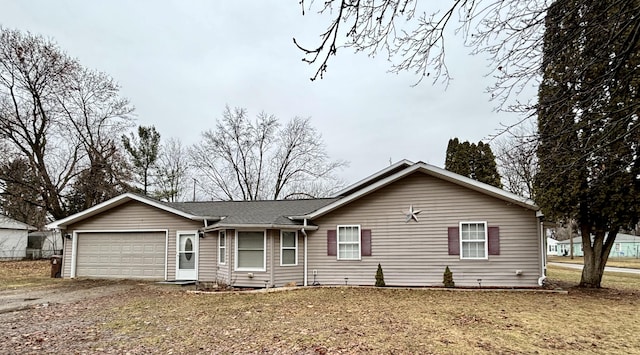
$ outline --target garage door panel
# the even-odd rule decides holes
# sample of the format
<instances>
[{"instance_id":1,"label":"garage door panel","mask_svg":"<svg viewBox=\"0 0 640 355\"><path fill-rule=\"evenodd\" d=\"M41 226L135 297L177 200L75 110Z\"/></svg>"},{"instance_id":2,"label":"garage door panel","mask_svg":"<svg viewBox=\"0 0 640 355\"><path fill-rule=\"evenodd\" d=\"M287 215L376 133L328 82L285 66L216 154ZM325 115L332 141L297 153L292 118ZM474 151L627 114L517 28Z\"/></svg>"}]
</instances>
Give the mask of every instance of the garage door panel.
<instances>
[{"instance_id":1,"label":"garage door panel","mask_svg":"<svg viewBox=\"0 0 640 355\"><path fill-rule=\"evenodd\" d=\"M165 271L165 244L166 236L164 232L115 233L79 233L78 238L76 269L76 275L80 277L101 277L147 279L164 279Z\"/></svg>"}]
</instances>

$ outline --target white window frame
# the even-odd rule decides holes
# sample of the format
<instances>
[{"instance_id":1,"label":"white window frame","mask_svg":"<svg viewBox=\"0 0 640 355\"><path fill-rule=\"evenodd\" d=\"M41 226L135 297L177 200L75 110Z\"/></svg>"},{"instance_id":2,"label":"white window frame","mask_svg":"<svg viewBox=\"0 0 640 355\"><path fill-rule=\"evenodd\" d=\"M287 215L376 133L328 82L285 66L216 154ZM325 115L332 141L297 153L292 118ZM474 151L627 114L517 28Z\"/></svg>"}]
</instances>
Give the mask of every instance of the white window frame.
<instances>
[{"instance_id":1,"label":"white window frame","mask_svg":"<svg viewBox=\"0 0 640 355\"><path fill-rule=\"evenodd\" d=\"M298 232L295 230L281 230L280 233L280 266L297 266L298 264ZM294 247L285 247L283 244L283 234L285 233L294 233L294 240L295 244ZM294 250L294 263L290 264L283 264L283 251L285 250Z\"/></svg>"},{"instance_id":2,"label":"white window frame","mask_svg":"<svg viewBox=\"0 0 640 355\"><path fill-rule=\"evenodd\" d=\"M361 226L362 225L337 225L336 234L336 256L337 260L350 260L352 261L357 260L361 260L362 256ZM357 228L358 234L358 242L340 242L340 228ZM340 244L346 244L353 245L357 244L358 256L357 258L340 258Z\"/></svg>"},{"instance_id":3,"label":"white window frame","mask_svg":"<svg viewBox=\"0 0 640 355\"><path fill-rule=\"evenodd\" d=\"M460 253L460 260L488 260L488 226L486 221L464 221L459 223L459 231ZM471 224L484 224L484 236L485 236L484 240L479 239L469 240L463 240L462 235L463 230L462 226ZM464 254L463 243L470 243L473 242L484 242L484 257L465 257Z\"/></svg>"},{"instance_id":4,"label":"white window frame","mask_svg":"<svg viewBox=\"0 0 640 355\"><path fill-rule=\"evenodd\" d=\"M227 255L227 244L226 231L222 230L218 232L218 264L222 265L226 265ZM224 245L220 245L222 240L224 240ZM220 257L223 256L223 258Z\"/></svg>"},{"instance_id":5,"label":"white window frame","mask_svg":"<svg viewBox=\"0 0 640 355\"><path fill-rule=\"evenodd\" d=\"M234 262L234 267L235 271L243 271L266 272L266 256L267 252L266 241L266 230L236 230L235 235L235 243L234 250L235 248ZM245 267L238 267L238 242L239 234L243 232L259 232L263 233L263 268Z\"/></svg>"}]
</instances>

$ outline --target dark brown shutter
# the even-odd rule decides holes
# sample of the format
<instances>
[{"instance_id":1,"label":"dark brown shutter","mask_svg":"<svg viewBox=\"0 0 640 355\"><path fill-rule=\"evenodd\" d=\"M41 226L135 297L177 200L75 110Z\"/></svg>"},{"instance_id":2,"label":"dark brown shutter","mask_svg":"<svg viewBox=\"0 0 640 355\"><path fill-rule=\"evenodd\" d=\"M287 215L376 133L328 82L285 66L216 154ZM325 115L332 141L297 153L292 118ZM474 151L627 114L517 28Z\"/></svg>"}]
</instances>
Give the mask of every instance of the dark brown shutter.
<instances>
[{"instance_id":1,"label":"dark brown shutter","mask_svg":"<svg viewBox=\"0 0 640 355\"><path fill-rule=\"evenodd\" d=\"M459 233L459 227L448 227L448 247L449 255L460 255Z\"/></svg>"},{"instance_id":2,"label":"dark brown shutter","mask_svg":"<svg viewBox=\"0 0 640 355\"><path fill-rule=\"evenodd\" d=\"M370 256L372 255L371 246L371 230L369 229L362 229L361 232L361 256Z\"/></svg>"},{"instance_id":3,"label":"dark brown shutter","mask_svg":"<svg viewBox=\"0 0 640 355\"><path fill-rule=\"evenodd\" d=\"M500 255L499 231L499 227L488 227L488 254L491 255Z\"/></svg>"},{"instance_id":4,"label":"dark brown shutter","mask_svg":"<svg viewBox=\"0 0 640 355\"><path fill-rule=\"evenodd\" d=\"M327 233L327 255L330 256L336 256L337 254L337 245L336 234L336 230L328 230Z\"/></svg>"}]
</instances>

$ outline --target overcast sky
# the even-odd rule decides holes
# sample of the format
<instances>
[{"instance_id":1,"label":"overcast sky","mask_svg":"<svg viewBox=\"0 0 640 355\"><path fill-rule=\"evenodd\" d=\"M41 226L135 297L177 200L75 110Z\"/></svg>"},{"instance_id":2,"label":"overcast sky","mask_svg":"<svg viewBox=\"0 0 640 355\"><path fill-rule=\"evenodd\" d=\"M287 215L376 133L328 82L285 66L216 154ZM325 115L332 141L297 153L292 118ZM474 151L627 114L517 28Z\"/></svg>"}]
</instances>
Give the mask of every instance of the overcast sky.
<instances>
[{"instance_id":1,"label":"overcast sky","mask_svg":"<svg viewBox=\"0 0 640 355\"><path fill-rule=\"evenodd\" d=\"M497 113L484 88L491 84L485 58L469 55L470 49L462 47L460 38L449 38L447 55L449 69L454 79L447 87L426 82L411 88L417 78L409 73L398 75L388 73L389 64L383 56L373 59L344 48L331 61L324 80L309 81L317 68L301 61L303 54L292 43L293 36L310 47L319 45L319 36L329 22L313 13L302 16L298 0L244 1L17 1L0 0L0 25L50 37L85 66L108 73L122 86L121 93L136 106L137 125L155 125L163 137L178 137L187 145L198 143L202 131L214 127L225 106L244 107L253 115L263 111L277 116L283 122L295 116L311 117L312 123L322 134L330 157L351 163L340 175L351 184L394 162L404 159L425 162L442 167L448 140L453 137L476 142L498 131L501 123L515 123L520 118L513 114Z\"/></svg>"}]
</instances>

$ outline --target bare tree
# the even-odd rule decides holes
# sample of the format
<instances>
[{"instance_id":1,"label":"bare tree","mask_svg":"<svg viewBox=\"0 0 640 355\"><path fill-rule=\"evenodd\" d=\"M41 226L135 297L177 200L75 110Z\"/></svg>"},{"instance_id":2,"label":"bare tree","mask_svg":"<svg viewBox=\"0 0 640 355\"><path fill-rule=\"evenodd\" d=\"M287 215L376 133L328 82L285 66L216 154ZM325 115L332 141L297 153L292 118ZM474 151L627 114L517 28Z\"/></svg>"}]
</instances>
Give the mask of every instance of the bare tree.
<instances>
[{"instance_id":1,"label":"bare tree","mask_svg":"<svg viewBox=\"0 0 640 355\"><path fill-rule=\"evenodd\" d=\"M324 148L321 134L310 125L309 119L294 118L282 127L274 116L263 113L258 114L254 122L250 120L246 110L241 108L231 109L227 106L221 120L217 121L216 129L203 132L203 141L191 147L191 158L194 166L202 176L201 181L210 183L214 189L210 189L213 198L227 200L251 200L314 197L325 194L339 187L334 172L346 164L343 162L330 160ZM319 186L330 187L330 190L319 191ZM323 185L323 182L333 182L329 185Z\"/></svg>"},{"instance_id":2,"label":"bare tree","mask_svg":"<svg viewBox=\"0 0 640 355\"><path fill-rule=\"evenodd\" d=\"M534 199L534 179L538 169L537 148L537 139L536 128L533 122L527 121L521 125L512 128L493 141L494 146L496 149L496 158L499 171L503 181L504 189L521 196Z\"/></svg>"},{"instance_id":3,"label":"bare tree","mask_svg":"<svg viewBox=\"0 0 640 355\"><path fill-rule=\"evenodd\" d=\"M131 111L127 101L118 98L118 87L106 75L87 70L57 47L55 43L36 35L0 28L0 140L28 163L30 169L36 177L38 183L28 187L39 196L37 203L56 219L67 217L70 210L68 197L73 183L79 175L97 164L105 166L105 161L113 151L113 132L129 123L128 115ZM4 175L0 179L6 181L12 177ZM90 201L91 205L101 201Z\"/></svg>"},{"instance_id":4,"label":"bare tree","mask_svg":"<svg viewBox=\"0 0 640 355\"><path fill-rule=\"evenodd\" d=\"M189 167L188 153L179 139L171 138L161 145L158 158L156 175L157 179L156 183L157 189L154 196L159 199L174 202L183 200L186 192Z\"/></svg>"},{"instance_id":5,"label":"bare tree","mask_svg":"<svg viewBox=\"0 0 640 355\"><path fill-rule=\"evenodd\" d=\"M304 194L311 196L322 196L333 190L336 186L326 186L325 182L337 183L337 178L333 175L336 170L345 166L345 162L331 160L327 153L320 134L311 124L309 118L293 117L278 133L278 148L271 162L272 171L276 172L272 199L283 198L287 199Z\"/></svg>"}]
</instances>

